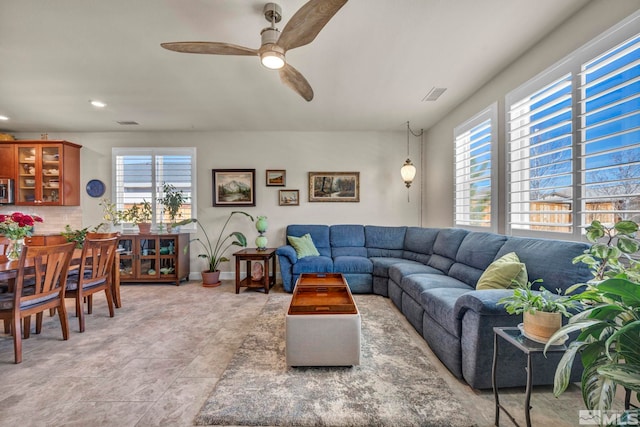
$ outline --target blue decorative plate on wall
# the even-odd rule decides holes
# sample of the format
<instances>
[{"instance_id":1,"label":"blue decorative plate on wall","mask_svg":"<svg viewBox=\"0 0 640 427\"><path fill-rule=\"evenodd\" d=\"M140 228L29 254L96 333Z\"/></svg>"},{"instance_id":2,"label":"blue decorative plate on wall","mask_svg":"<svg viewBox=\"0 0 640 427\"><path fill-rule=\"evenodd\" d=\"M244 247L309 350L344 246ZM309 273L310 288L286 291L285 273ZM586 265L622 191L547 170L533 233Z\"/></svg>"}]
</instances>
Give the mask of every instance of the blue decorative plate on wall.
<instances>
[{"instance_id":1,"label":"blue decorative plate on wall","mask_svg":"<svg viewBox=\"0 0 640 427\"><path fill-rule=\"evenodd\" d=\"M92 197L101 197L105 192L105 188L106 190L105 184L100 180L96 179L92 179L87 183L86 188L87 194Z\"/></svg>"}]
</instances>

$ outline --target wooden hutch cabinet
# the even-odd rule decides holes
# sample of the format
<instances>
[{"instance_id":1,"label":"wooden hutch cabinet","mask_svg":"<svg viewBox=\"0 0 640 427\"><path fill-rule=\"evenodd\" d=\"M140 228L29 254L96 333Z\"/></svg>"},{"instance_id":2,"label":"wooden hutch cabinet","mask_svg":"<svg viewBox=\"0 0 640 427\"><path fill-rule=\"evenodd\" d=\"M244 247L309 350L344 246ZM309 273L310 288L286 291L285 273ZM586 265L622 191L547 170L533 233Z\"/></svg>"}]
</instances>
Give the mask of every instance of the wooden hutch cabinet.
<instances>
[{"instance_id":1,"label":"wooden hutch cabinet","mask_svg":"<svg viewBox=\"0 0 640 427\"><path fill-rule=\"evenodd\" d=\"M120 255L120 283L128 282L151 283L160 283L164 282L175 283L178 287L181 280L189 280L190 264L188 250L186 254L184 250L189 244L189 234L183 233L151 234L121 234L118 245L121 250Z\"/></svg>"},{"instance_id":2,"label":"wooden hutch cabinet","mask_svg":"<svg viewBox=\"0 0 640 427\"><path fill-rule=\"evenodd\" d=\"M61 140L19 140L5 143L1 146L8 144L14 147L15 203L16 205L63 206L76 206L80 204L80 145Z\"/></svg>"}]
</instances>

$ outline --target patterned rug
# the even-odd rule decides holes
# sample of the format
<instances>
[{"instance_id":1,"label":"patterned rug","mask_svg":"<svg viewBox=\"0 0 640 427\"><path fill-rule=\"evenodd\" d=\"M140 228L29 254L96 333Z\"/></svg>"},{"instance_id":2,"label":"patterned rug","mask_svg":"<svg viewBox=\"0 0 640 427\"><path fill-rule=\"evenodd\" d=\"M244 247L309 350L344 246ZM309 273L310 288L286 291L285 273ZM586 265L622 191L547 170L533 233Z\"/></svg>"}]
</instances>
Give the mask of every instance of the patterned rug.
<instances>
[{"instance_id":1,"label":"patterned rug","mask_svg":"<svg viewBox=\"0 0 640 427\"><path fill-rule=\"evenodd\" d=\"M276 426L474 426L463 406L416 343L421 338L407 331L397 311L383 297L372 295L356 295L355 299L362 316L362 332L361 365L353 367L315 367L293 368L286 366L285 353L285 316L291 295L272 294L245 339L195 420L196 425Z\"/></svg>"}]
</instances>

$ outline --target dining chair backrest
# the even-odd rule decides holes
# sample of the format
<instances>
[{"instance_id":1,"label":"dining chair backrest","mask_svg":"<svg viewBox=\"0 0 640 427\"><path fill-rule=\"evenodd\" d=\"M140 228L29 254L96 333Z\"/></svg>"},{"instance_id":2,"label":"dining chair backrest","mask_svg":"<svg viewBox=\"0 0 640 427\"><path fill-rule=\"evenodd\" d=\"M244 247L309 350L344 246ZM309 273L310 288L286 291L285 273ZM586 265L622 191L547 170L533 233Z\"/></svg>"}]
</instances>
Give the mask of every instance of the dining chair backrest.
<instances>
[{"instance_id":1,"label":"dining chair backrest","mask_svg":"<svg viewBox=\"0 0 640 427\"><path fill-rule=\"evenodd\" d=\"M93 232L88 232L85 238L88 239L105 239L109 238L118 237L120 236L120 232L107 232L103 233Z\"/></svg>"},{"instance_id":2,"label":"dining chair backrest","mask_svg":"<svg viewBox=\"0 0 640 427\"><path fill-rule=\"evenodd\" d=\"M74 243L65 243L59 245L37 246L26 246L22 249L15 285L15 305L22 308L34 305L40 305L45 302L59 297L63 300L69 265L74 248ZM25 277L29 277L30 292L26 293L22 292Z\"/></svg>"},{"instance_id":3,"label":"dining chair backrest","mask_svg":"<svg viewBox=\"0 0 640 427\"><path fill-rule=\"evenodd\" d=\"M87 237L84 242L82 252L79 274L80 280L85 281L89 280L93 282L107 280L112 267L118 240L118 236L107 238L99 238Z\"/></svg>"}]
</instances>

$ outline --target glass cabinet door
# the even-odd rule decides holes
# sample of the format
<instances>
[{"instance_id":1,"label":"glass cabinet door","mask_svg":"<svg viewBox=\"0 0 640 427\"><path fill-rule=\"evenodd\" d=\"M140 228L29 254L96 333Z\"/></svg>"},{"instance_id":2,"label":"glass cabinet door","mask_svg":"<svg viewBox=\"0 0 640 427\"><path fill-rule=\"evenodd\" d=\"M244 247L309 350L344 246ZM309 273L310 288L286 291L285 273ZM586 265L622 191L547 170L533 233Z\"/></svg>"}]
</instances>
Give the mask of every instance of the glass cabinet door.
<instances>
[{"instance_id":1,"label":"glass cabinet door","mask_svg":"<svg viewBox=\"0 0 640 427\"><path fill-rule=\"evenodd\" d=\"M36 200L39 200L39 183L37 179L39 171L36 167L36 147L18 147L18 182L16 183L17 191L16 201L19 203L36 203Z\"/></svg>"},{"instance_id":2,"label":"glass cabinet door","mask_svg":"<svg viewBox=\"0 0 640 427\"><path fill-rule=\"evenodd\" d=\"M40 165L41 175L41 185L42 203L58 203L60 199L60 146L43 146L42 148Z\"/></svg>"},{"instance_id":3,"label":"glass cabinet door","mask_svg":"<svg viewBox=\"0 0 640 427\"><path fill-rule=\"evenodd\" d=\"M139 257L140 261L139 268L140 277L157 277L159 273L157 265L157 246L156 248L157 239L153 238L145 239L147 238L139 238Z\"/></svg>"},{"instance_id":4,"label":"glass cabinet door","mask_svg":"<svg viewBox=\"0 0 640 427\"><path fill-rule=\"evenodd\" d=\"M170 238L160 238L159 260L160 264L160 268L159 272L163 277L167 278L176 276L176 258L175 254L176 242L175 238Z\"/></svg>"},{"instance_id":5,"label":"glass cabinet door","mask_svg":"<svg viewBox=\"0 0 640 427\"><path fill-rule=\"evenodd\" d=\"M120 250L120 277L121 281L125 281L134 277L135 273L134 268L134 260L136 256L133 251L134 247L134 239L125 237L120 237L118 245L118 249Z\"/></svg>"}]
</instances>

